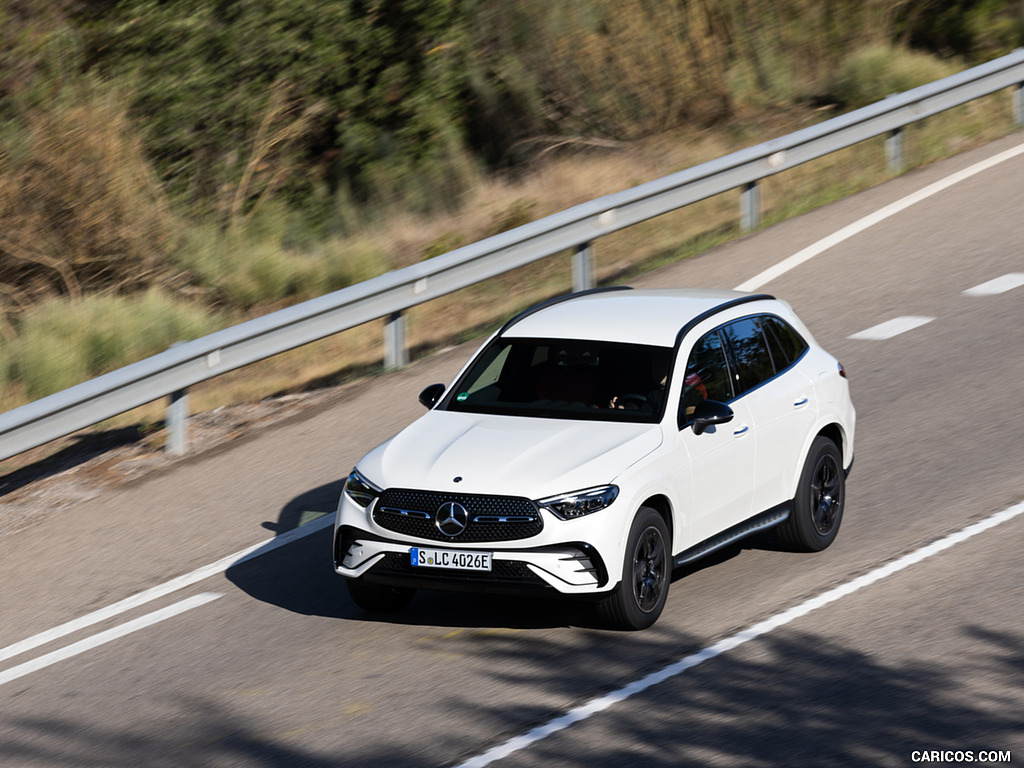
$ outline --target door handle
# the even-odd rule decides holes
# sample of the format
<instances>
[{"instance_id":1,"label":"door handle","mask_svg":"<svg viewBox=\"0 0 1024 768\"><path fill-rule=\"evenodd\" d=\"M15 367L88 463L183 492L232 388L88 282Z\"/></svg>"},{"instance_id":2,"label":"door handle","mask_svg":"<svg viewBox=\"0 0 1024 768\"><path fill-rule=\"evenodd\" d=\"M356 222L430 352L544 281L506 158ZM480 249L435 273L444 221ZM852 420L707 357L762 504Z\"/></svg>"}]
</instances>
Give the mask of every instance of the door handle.
<instances>
[{"instance_id":1,"label":"door handle","mask_svg":"<svg viewBox=\"0 0 1024 768\"><path fill-rule=\"evenodd\" d=\"M805 406L809 401L809 397L803 397L803 398L794 402L794 407L799 408Z\"/></svg>"},{"instance_id":2,"label":"door handle","mask_svg":"<svg viewBox=\"0 0 1024 768\"><path fill-rule=\"evenodd\" d=\"M749 426L745 425L738 429L733 432L734 437L741 437L749 431Z\"/></svg>"}]
</instances>

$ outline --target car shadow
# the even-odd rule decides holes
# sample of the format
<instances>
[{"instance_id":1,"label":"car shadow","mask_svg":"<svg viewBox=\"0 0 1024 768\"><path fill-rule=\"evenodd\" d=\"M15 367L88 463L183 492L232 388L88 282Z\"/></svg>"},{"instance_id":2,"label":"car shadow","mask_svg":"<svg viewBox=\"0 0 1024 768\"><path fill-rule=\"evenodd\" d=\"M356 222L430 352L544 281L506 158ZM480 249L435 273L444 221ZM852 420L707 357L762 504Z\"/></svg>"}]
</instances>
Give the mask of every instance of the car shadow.
<instances>
[{"instance_id":1,"label":"car shadow","mask_svg":"<svg viewBox=\"0 0 1024 768\"><path fill-rule=\"evenodd\" d=\"M266 521L261 526L276 533L275 538L230 566L225 576L241 590L255 599L298 614L367 622L423 626L531 629L572 626L582 628L601 628L592 601L530 595L526 596L419 590L411 603L401 611L374 613L364 611L353 603L345 587L344 579L335 573L332 559L333 515L346 478L341 478L300 494L283 506L276 521ZM758 533L694 562L673 570L673 583L704 569L725 563L741 554L744 549L778 549L771 531Z\"/></svg>"},{"instance_id":2,"label":"car shadow","mask_svg":"<svg viewBox=\"0 0 1024 768\"><path fill-rule=\"evenodd\" d=\"M349 597L343 579L334 572L332 555L333 515L344 482L343 478L299 494L282 508L276 521L263 522L263 527L276 533L276 537L230 566L225 573L228 580L253 598L298 614L357 621L424 626L526 629L572 626L598 627L591 604L532 596L496 595L420 590L410 605L398 612L370 613L358 608Z\"/></svg>"}]
</instances>

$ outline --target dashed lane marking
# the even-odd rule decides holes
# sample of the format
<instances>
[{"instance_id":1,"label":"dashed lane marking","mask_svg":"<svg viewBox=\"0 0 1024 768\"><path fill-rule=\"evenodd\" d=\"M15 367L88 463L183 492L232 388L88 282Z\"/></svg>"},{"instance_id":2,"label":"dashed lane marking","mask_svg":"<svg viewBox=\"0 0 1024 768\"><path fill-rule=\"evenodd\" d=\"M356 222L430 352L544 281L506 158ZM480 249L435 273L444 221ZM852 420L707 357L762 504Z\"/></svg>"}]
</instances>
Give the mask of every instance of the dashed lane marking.
<instances>
[{"instance_id":1,"label":"dashed lane marking","mask_svg":"<svg viewBox=\"0 0 1024 768\"><path fill-rule=\"evenodd\" d=\"M735 290L753 293L766 284L829 249L918 203L975 175L1024 153L1023 143L977 163L929 185L886 206L854 222L783 260L738 286Z\"/></svg>"},{"instance_id":2,"label":"dashed lane marking","mask_svg":"<svg viewBox=\"0 0 1024 768\"><path fill-rule=\"evenodd\" d=\"M987 296L1000 294L1024 285L1024 273L1010 273L965 290L963 293L969 296Z\"/></svg>"},{"instance_id":3,"label":"dashed lane marking","mask_svg":"<svg viewBox=\"0 0 1024 768\"><path fill-rule=\"evenodd\" d=\"M911 316L904 316L895 318L849 336L850 339L863 340L886 340L929 323L935 319L931 317Z\"/></svg>"}]
</instances>

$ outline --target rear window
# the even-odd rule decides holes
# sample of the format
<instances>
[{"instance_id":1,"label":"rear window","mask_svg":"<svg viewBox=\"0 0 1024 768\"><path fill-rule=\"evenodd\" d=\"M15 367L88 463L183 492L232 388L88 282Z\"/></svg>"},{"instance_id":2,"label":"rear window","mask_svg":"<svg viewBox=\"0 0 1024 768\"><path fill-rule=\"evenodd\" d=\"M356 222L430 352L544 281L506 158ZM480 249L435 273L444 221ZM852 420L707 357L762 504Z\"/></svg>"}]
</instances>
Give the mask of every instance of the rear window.
<instances>
[{"instance_id":1,"label":"rear window","mask_svg":"<svg viewBox=\"0 0 1024 768\"><path fill-rule=\"evenodd\" d=\"M808 349L808 344L793 327L777 316L767 315L762 317L762 325L774 363L776 372L780 372L794 363Z\"/></svg>"}]
</instances>

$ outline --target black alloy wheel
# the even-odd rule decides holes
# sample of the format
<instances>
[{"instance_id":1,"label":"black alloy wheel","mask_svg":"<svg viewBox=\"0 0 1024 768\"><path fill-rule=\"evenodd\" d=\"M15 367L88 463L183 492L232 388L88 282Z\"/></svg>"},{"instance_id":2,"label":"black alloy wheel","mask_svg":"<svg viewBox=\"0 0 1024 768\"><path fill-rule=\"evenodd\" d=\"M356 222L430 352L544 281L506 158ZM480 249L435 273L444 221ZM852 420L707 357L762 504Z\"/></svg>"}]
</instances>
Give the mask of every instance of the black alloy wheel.
<instances>
[{"instance_id":1,"label":"black alloy wheel","mask_svg":"<svg viewBox=\"0 0 1024 768\"><path fill-rule=\"evenodd\" d=\"M666 542L657 526L651 525L643 530L637 543L633 556L633 592L637 607L644 613L650 613L660 603L662 594L667 587L668 575L665 568L665 556Z\"/></svg>"},{"instance_id":2,"label":"black alloy wheel","mask_svg":"<svg viewBox=\"0 0 1024 768\"><path fill-rule=\"evenodd\" d=\"M834 456L828 452L820 454L815 467L810 489L812 497L811 504L812 521L818 534L826 537L837 524L840 516L843 498L842 472Z\"/></svg>"},{"instance_id":3,"label":"black alloy wheel","mask_svg":"<svg viewBox=\"0 0 1024 768\"><path fill-rule=\"evenodd\" d=\"M803 468L790 516L775 528L776 536L780 544L789 550L801 552L814 552L823 550L829 546L836 537L842 520L845 498L845 472L842 467L841 452L834 442L823 436L817 436L813 442Z\"/></svg>"},{"instance_id":4,"label":"black alloy wheel","mask_svg":"<svg viewBox=\"0 0 1024 768\"><path fill-rule=\"evenodd\" d=\"M656 509L641 506L632 523L625 550L621 581L617 588L597 605L603 625L611 629L637 630L646 628L654 624L660 616L666 603L672 572L670 538L666 521Z\"/></svg>"}]
</instances>

